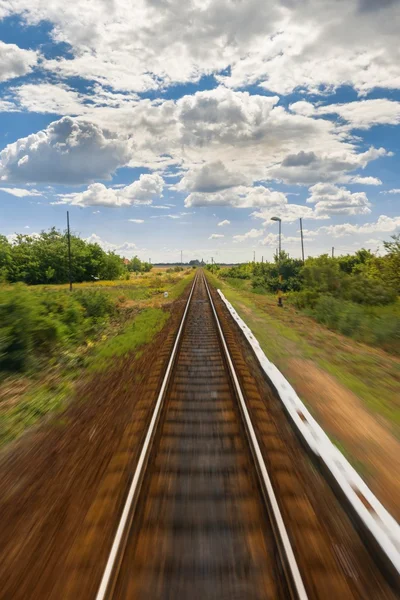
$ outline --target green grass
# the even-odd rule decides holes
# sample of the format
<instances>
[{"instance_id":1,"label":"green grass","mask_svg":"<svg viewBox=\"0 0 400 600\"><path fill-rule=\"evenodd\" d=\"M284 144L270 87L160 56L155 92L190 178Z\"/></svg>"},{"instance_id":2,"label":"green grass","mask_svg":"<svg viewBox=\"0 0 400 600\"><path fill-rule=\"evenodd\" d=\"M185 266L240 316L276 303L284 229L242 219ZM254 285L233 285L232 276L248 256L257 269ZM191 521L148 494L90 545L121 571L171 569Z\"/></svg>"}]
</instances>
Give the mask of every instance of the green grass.
<instances>
[{"instance_id":1,"label":"green grass","mask_svg":"<svg viewBox=\"0 0 400 600\"><path fill-rule=\"evenodd\" d=\"M99 346L96 351L90 362L90 369L94 371L98 371L106 369L110 364L110 359L118 358L127 354L149 343L154 337L163 327L171 314L161 309L153 308L147 308L140 312L136 318L124 328L123 332L109 339Z\"/></svg>"},{"instance_id":2,"label":"green grass","mask_svg":"<svg viewBox=\"0 0 400 600\"><path fill-rule=\"evenodd\" d=\"M96 373L111 368L117 359L131 353L136 358L165 325L171 314L161 306L178 298L183 292L194 276L194 270L184 273L147 277L147 286L131 285L97 286L92 284L79 286L78 290L101 290L114 300L118 300L121 295L121 288L128 291L130 298L136 300L132 310L118 312L111 321L101 327L97 336L88 340L82 345L71 344L61 346L55 357L40 365L35 370L9 375L3 372L0 383L0 446L5 444L20 436L26 429L38 423L51 413L57 413L65 407L74 395L74 386L76 381L86 374ZM67 421L61 416L54 419L56 426L68 425ZM53 294L66 294L64 290L58 291L55 286L51 288ZM160 287L169 293L166 300L161 292ZM41 286L39 293L45 293L45 287ZM156 298L150 291L156 290ZM39 289L37 285L32 291Z\"/></svg>"},{"instance_id":3,"label":"green grass","mask_svg":"<svg viewBox=\"0 0 400 600\"><path fill-rule=\"evenodd\" d=\"M210 282L221 290L253 332L267 357L290 379L287 366L290 359L295 358L310 360L335 378L344 386L354 393L363 401L370 412L385 418L391 425L396 436L400 434L400 408L398 398L400 398L400 361L384 351L376 350L328 330L288 305L283 309L276 307L276 298L271 295L261 295L232 288L227 282L207 273Z\"/></svg>"},{"instance_id":4,"label":"green grass","mask_svg":"<svg viewBox=\"0 0 400 600\"><path fill-rule=\"evenodd\" d=\"M55 384L43 384L24 395L23 399L15 406L1 415L0 424L0 446L5 444L20 436L28 427L31 427L50 413L61 410L65 405L72 392L72 383L69 379Z\"/></svg>"}]
</instances>

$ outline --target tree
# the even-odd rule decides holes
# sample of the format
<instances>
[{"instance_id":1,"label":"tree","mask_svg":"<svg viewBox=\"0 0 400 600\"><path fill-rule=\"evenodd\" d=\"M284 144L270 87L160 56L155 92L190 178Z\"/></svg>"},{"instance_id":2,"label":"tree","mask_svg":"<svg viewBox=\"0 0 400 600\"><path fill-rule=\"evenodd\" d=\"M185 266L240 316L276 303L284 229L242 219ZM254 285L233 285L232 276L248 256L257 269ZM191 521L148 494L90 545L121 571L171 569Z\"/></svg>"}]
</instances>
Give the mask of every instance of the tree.
<instances>
[{"instance_id":1,"label":"tree","mask_svg":"<svg viewBox=\"0 0 400 600\"><path fill-rule=\"evenodd\" d=\"M137 256L134 256L131 260L128 266L128 270L136 273L141 272L141 268L142 264L140 260Z\"/></svg>"},{"instance_id":2,"label":"tree","mask_svg":"<svg viewBox=\"0 0 400 600\"><path fill-rule=\"evenodd\" d=\"M11 282L21 281L30 284L53 283L64 283L68 281L69 276L67 234L54 228L35 236L17 234L14 244L9 244L5 237L0 235L0 275L6 273L5 278ZM77 282L89 281L95 279L115 279L123 275L126 269L119 256L111 252L106 253L98 244L89 243L75 235L71 235L71 267L72 281Z\"/></svg>"},{"instance_id":3,"label":"tree","mask_svg":"<svg viewBox=\"0 0 400 600\"><path fill-rule=\"evenodd\" d=\"M400 234L391 236L392 241L384 242L384 247L387 253L385 257L384 266L382 276L386 283L394 288L399 295L400 293Z\"/></svg>"},{"instance_id":4,"label":"tree","mask_svg":"<svg viewBox=\"0 0 400 600\"><path fill-rule=\"evenodd\" d=\"M9 270L11 263L12 259L11 258L11 245L6 237L0 234L0 282L8 280Z\"/></svg>"}]
</instances>

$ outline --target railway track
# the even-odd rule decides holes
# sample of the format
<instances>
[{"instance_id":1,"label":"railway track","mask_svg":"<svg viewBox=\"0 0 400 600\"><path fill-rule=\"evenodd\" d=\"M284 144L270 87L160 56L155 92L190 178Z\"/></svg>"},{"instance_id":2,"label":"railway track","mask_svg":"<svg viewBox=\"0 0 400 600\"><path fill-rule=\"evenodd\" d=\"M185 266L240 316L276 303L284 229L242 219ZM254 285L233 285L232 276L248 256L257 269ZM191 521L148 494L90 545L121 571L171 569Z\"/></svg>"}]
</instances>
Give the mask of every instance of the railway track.
<instances>
[{"instance_id":1,"label":"railway track","mask_svg":"<svg viewBox=\"0 0 400 600\"><path fill-rule=\"evenodd\" d=\"M397 597L388 586L326 484L319 477L313 479L307 459L299 455L285 419L260 393L251 358L243 359L246 351L224 312L216 308L204 275L200 270L194 281L161 387L152 413L127 497L95 600L122 599L200 599L287 599L316 600L322 598L392 600Z\"/></svg>"},{"instance_id":2,"label":"railway track","mask_svg":"<svg viewBox=\"0 0 400 600\"><path fill-rule=\"evenodd\" d=\"M231 598L268 599L293 598L306 600L307 596L285 527L252 426L238 380L218 320L204 275L200 273L195 280L163 385L156 405L124 510L97 596L97 600L109 598Z\"/></svg>"}]
</instances>

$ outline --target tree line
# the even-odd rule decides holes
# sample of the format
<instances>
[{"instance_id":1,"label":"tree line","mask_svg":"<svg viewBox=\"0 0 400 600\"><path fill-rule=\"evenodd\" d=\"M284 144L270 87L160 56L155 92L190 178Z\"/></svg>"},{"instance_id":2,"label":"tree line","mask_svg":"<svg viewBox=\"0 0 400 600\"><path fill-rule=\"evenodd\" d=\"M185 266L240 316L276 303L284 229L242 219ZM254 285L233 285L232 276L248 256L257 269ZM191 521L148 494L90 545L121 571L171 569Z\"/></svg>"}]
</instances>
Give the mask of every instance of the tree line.
<instances>
[{"instance_id":1,"label":"tree line","mask_svg":"<svg viewBox=\"0 0 400 600\"><path fill-rule=\"evenodd\" d=\"M347 255L332 257L326 254L301 260L292 258L284 251L271 262L256 263L252 262L222 269L218 265L208 266L210 270L229 281L238 288L251 289L257 293L275 293L281 288L288 302L330 328L370 344L379 346L400 355L400 235L396 235L384 243L385 254L381 256L365 249ZM281 274L282 281L278 281Z\"/></svg>"},{"instance_id":2,"label":"tree line","mask_svg":"<svg viewBox=\"0 0 400 600\"><path fill-rule=\"evenodd\" d=\"M66 232L62 232L53 227L48 231L42 231L39 235L17 234L11 243L4 235L0 235L0 281L12 283L17 282L23 282L27 284L61 284L69 281L68 242ZM103 250L99 244L88 242L71 233L70 239L71 247L71 277L73 282L80 282L96 280L114 280L120 278L129 277L129 271L138 273L151 270L151 264L140 261L136 256L129 261L125 261L114 252Z\"/></svg>"}]
</instances>

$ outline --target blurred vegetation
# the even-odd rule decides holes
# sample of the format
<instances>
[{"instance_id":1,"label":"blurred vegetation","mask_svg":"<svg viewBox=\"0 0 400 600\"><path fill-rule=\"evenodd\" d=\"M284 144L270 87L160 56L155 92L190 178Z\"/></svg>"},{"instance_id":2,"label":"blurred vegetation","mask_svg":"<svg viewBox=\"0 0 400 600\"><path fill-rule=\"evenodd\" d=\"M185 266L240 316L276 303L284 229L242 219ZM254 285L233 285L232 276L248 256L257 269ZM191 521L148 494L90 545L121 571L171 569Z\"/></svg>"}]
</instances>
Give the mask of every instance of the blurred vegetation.
<instances>
[{"instance_id":1,"label":"blurred vegetation","mask_svg":"<svg viewBox=\"0 0 400 600\"><path fill-rule=\"evenodd\" d=\"M5 236L0 235L0 282L23 282L29 284L57 284L69 282L69 272L67 234L52 227L48 232L43 231L40 235L28 235L18 234L11 244ZM150 263L143 262L136 256L129 261L123 259L113 252L106 252L96 243L90 243L71 233L71 274L73 282L79 282L101 280L130 279L130 272L139 273L151 271L152 267Z\"/></svg>"},{"instance_id":2,"label":"blurred vegetation","mask_svg":"<svg viewBox=\"0 0 400 600\"><path fill-rule=\"evenodd\" d=\"M101 371L111 367L114 359L136 350L149 343L156 333L162 329L169 316L168 303L181 295L195 274L191 270L170 274L165 271L145 272L130 280L104 281L76 284L72 293L68 292L68 285L45 285L31 286L21 283L0 285L0 445L18 437L24 430L39 421L49 413L63 408L74 393L74 382L86 372ZM162 294L168 290L168 299Z\"/></svg>"},{"instance_id":3,"label":"blurred vegetation","mask_svg":"<svg viewBox=\"0 0 400 600\"><path fill-rule=\"evenodd\" d=\"M333 258L327 255L307 258L304 263L299 259L293 259L285 252L274 258L274 262L256 263L247 263L228 268L220 269L218 265L208 266L208 269L238 289L252 289L253 293L276 293L280 287L289 302L329 328L362 342L381 347L389 352L400 354L400 235L391 237L391 241L384 242L385 255L379 256L366 249L359 250L355 253ZM281 285L279 281L279 273L282 277Z\"/></svg>"}]
</instances>

